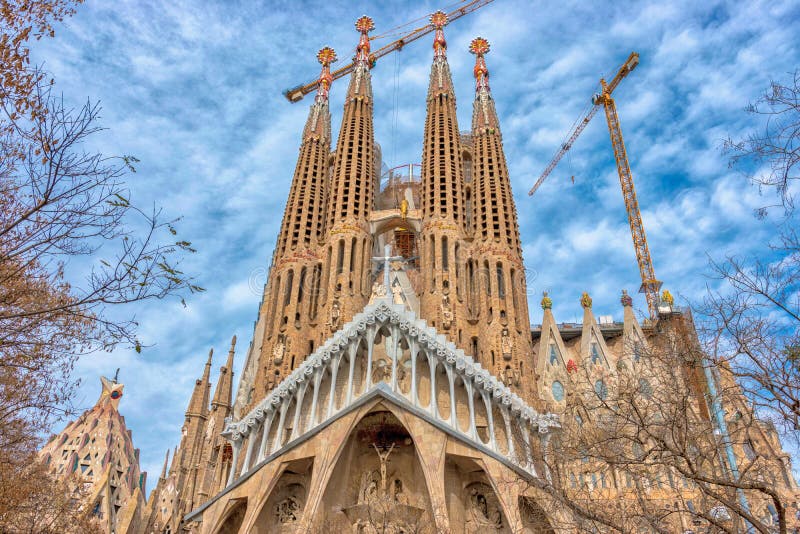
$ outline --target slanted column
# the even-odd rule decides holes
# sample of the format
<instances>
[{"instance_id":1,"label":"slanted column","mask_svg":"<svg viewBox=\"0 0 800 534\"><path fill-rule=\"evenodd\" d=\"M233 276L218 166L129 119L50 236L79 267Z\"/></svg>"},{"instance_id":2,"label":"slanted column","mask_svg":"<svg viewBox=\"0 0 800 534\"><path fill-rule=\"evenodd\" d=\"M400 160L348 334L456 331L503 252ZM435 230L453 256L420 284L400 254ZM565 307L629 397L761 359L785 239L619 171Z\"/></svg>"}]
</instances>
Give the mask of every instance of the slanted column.
<instances>
[{"instance_id":1,"label":"slanted column","mask_svg":"<svg viewBox=\"0 0 800 534\"><path fill-rule=\"evenodd\" d=\"M312 428L317 425L317 410L319 394L319 389L321 381L325 371L324 367L320 367L315 371L314 382L314 391L312 401L310 419Z\"/></svg>"},{"instance_id":2,"label":"slanted column","mask_svg":"<svg viewBox=\"0 0 800 534\"><path fill-rule=\"evenodd\" d=\"M348 378L347 391L345 405L349 406L352 401L353 391L354 368L355 364L355 358L357 350L359 345L358 342L349 344L351 345L348 347L349 361L349 367Z\"/></svg>"},{"instance_id":3,"label":"slanted column","mask_svg":"<svg viewBox=\"0 0 800 534\"><path fill-rule=\"evenodd\" d=\"M269 412L269 414L264 423L264 429L257 457L259 462L265 458L266 454L266 448L268 437L274 417L275 413L274 409Z\"/></svg>"},{"instance_id":4,"label":"slanted column","mask_svg":"<svg viewBox=\"0 0 800 534\"><path fill-rule=\"evenodd\" d=\"M419 405L417 391L417 367L416 363L417 361L418 349L416 340L412 339L411 342L411 346L409 347L412 360L411 367L411 388L410 388L412 404L416 407Z\"/></svg>"},{"instance_id":5,"label":"slanted column","mask_svg":"<svg viewBox=\"0 0 800 534\"><path fill-rule=\"evenodd\" d=\"M271 452L274 452L278 450L282 444L282 439L284 428L286 412L287 412L290 402L287 398L281 406L279 420L274 443L272 444L271 448Z\"/></svg>"},{"instance_id":6,"label":"slanted column","mask_svg":"<svg viewBox=\"0 0 800 534\"><path fill-rule=\"evenodd\" d=\"M232 443L233 454L232 459L231 468L226 486L230 486L234 481L236 477L236 473L238 461L239 456L242 445L242 440L240 439Z\"/></svg>"},{"instance_id":7,"label":"slanted column","mask_svg":"<svg viewBox=\"0 0 800 534\"><path fill-rule=\"evenodd\" d=\"M392 340L392 362L391 385L392 392L397 392L397 371L398 361L399 339L399 330L396 326L392 326L391 330ZM391 288L387 286L387 293L391 295Z\"/></svg>"},{"instance_id":8,"label":"slanted column","mask_svg":"<svg viewBox=\"0 0 800 534\"><path fill-rule=\"evenodd\" d=\"M248 437L248 444L247 448L243 467L242 472L245 473L250 470L250 462L255 445L255 433L256 427L252 428Z\"/></svg>"},{"instance_id":9,"label":"slanted column","mask_svg":"<svg viewBox=\"0 0 800 534\"><path fill-rule=\"evenodd\" d=\"M340 353L339 355L331 359L330 365L332 366L330 392L328 405L327 410L326 419L331 417L333 413L335 404L335 397L336 385L339 363L344 354Z\"/></svg>"},{"instance_id":10,"label":"slanted column","mask_svg":"<svg viewBox=\"0 0 800 534\"><path fill-rule=\"evenodd\" d=\"M450 422L453 427L457 429L458 427L457 421L454 382L455 381L453 369L450 365L445 365L447 375L449 384L450 400L451 398L450 407Z\"/></svg>"},{"instance_id":11,"label":"slanted column","mask_svg":"<svg viewBox=\"0 0 800 534\"><path fill-rule=\"evenodd\" d=\"M364 393L370 389L372 385L372 366L373 358L374 342L375 334L377 326L373 326L367 328L368 341L367 346L368 349L366 378L365 382Z\"/></svg>"},{"instance_id":12,"label":"slanted column","mask_svg":"<svg viewBox=\"0 0 800 534\"><path fill-rule=\"evenodd\" d=\"M525 444L525 448L526 466L529 471L533 471L535 474L535 468L533 461L531 442L530 434L532 430L532 428L529 421L525 421L521 419L518 419L521 429L523 433L523 437Z\"/></svg>"},{"instance_id":13,"label":"slanted column","mask_svg":"<svg viewBox=\"0 0 800 534\"><path fill-rule=\"evenodd\" d=\"M289 438L289 442L295 438L299 435L299 424L301 412L301 408L304 395L308 386L308 382L306 381L298 392L296 398L295 412L292 423L292 432Z\"/></svg>"},{"instance_id":14,"label":"slanted column","mask_svg":"<svg viewBox=\"0 0 800 534\"><path fill-rule=\"evenodd\" d=\"M489 398L489 394L484 390L480 392L482 397L483 398L487 413L487 425L489 430L490 442L490 446L492 450L497 451L497 445L495 436L493 416L493 412L491 402Z\"/></svg>"},{"instance_id":15,"label":"slanted column","mask_svg":"<svg viewBox=\"0 0 800 534\"><path fill-rule=\"evenodd\" d=\"M432 415L435 419L439 419L437 399L436 398L436 368L438 363L435 357L427 354L429 364L430 372L431 391L430 396L430 406L429 408Z\"/></svg>"},{"instance_id":16,"label":"slanted column","mask_svg":"<svg viewBox=\"0 0 800 534\"><path fill-rule=\"evenodd\" d=\"M469 410L469 433L470 437L474 440L481 441L478 439L475 421L474 394L474 389L473 385L472 380L465 377L465 386L467 390Z\"/></svg>"},{"instance_id":17,"label":"slanted column","mask_svg":"<svg viewBox=\"0 0 800 534\"><path fill-rule=\"evenodd\" d=\"M503 417L506 430L507 439L508 455L509 458L513 458L514 452L515 451L514 446L510 417L508 412L508 408L504 406L501 410Z\"/></svg>"}]
</instances>

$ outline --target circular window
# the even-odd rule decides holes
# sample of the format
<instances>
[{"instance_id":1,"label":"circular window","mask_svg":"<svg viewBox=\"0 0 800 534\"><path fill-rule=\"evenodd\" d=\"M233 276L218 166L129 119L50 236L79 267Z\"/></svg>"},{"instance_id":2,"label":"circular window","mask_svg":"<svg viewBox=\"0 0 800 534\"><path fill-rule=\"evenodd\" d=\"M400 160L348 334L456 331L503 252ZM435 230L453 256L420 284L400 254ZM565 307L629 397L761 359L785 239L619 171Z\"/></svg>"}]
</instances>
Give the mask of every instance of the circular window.
<instances>
[{"instance_id":1,"label":"circular window","mask_svg":"<svg viewBox=\"0 0 800 534\"><path fill-rule=\"evenodd\" d=\"M602 379L595 381L594 389L596 394L601 400L605 400L608 394L608 390L606 385Z\"/></svg>"},{"instance_id":2,"label":"circular window","mask_svg":"<svg viewBox=\"0 0 800 534\"><path fill-rule=\"evenodd\" d=\"M554 381L552 385L552 393L554 400L561 402L564 398L565 392L564 387L560 381Z\"/></svg>"}]
</instances>

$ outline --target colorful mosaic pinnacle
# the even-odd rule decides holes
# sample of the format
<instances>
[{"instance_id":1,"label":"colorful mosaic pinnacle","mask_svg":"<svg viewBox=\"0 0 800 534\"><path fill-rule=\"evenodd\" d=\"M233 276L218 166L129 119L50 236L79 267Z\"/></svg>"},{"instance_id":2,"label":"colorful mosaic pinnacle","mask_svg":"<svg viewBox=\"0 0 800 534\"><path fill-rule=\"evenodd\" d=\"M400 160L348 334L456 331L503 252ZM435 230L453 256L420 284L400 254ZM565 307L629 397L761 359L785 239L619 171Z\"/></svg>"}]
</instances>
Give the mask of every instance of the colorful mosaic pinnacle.
<instances>
[{"instance_id":1,"label":"colorful mosaic pinnacle","mask_svg":"<svg viewBox=\"0 0 800 534\"><path fill-rule=\"evenodd\" d=\"M442 28L447 24L447 16L443 11L436 11L430 18L431 23L436 29L433 45L434 53L434 58L445 56L447 45Z\"/></svg>"},{"instance_id":2,"label":"colorful mosaic pinnacle","mask_svg":"<svg viewBox=\"0 0 800 534\"><path fill-rule=\"evenodd\" d=\"M355 26L361 35L356 51L356 62L364 62L368 64L372 62L370 58L370 42L368 34L374 27L374 22L369 16L362 16L356 21Z\"/></svg>"},{"instance_id":3,"label":"colorful mosaic pinnacle","mask_svg":"<svg viewBox=\"0 0 800 534\"><path fill-rule=\"evenodd\" d=\"M541 305L542 309L551 309L552 307L552 299L548 296L548 292L544 291L546 292L543 292L543 297L541 301Z\"/></svg>"},{"instance_id":4,"label":"colorful mosaic pinnacle","mask_svg":"<svg viewBox=\"0 0 800 534\"><path fill-rule=\"evenodd\" d=\"M471 42L469 47L469 51L474 54L478 56L484 55L490 51L490 45L488 41L484 38L480 37L475 37Z\"/></svg>"},{"instance_id":5,"label":"colorful mosaic pinnacle","mask_svg":"<svg viewBox=\"0 0 800 534\"><path fill-rule=\"evenodd\" d=\"M582 307L585 308L591 308L592 306L592 299L587 292L583 292L580 301Z\"/></svg>"},{"instance_id":6,"label":"colorful mosaic pinnacle","mask_svg":"<svg viewBox=\"0 0 800 534\"><path fill-rule=\"evenodd\" d=\"M317 52L317 58L318 62L324 66L328 66L333 63L338 59L334 50L330 47L324 47Z\"/></svg>"},{"instance_id":7,"label":"colorful mosaic pinnacle","mask_svg":"<svg viewBox=\"0 0 800 534\"><path fill-rule=\"evenodd\" d=\"M620 300L621 303L624 307L628 307L632 306L633 300L632 302L632 297L628 294L626 290L622 290L622 294Z\"/></svg>"},{"instance_id":8,"label":"colorful mosaic pinnacle","mask_svg":"<svg viewBox=\"0 0 800 534\"><path fill-rule=\"evenodd\" d=\"M359 32L363 33L367 33L374 29L374 22L369 16L363 15L355 22L355 27Z\"/></svg>"},{"instance_id":9,"label":"colorful mosaic pinnacle","mask_svg":"<svg viewBox=\"0 0 800 534\"><path fill-rule=\"evenodd\" d=\"M476 80L476 91L480 91L483 87L487 92L489 88L488 83L489 73L485 62L484 55L490 51L490 43L485 39L481 37L476 37L470 44L469 48L470 52L476 55L476 61L473 73Z\"/></svg>"},{"instance_id":10,"label":"colorful mosaic pinnacle","mask_svg":"<svg viewBox=\"0 0 800 534\"><path fill-rule=\"evenodd\" d=\"M318 99L327 99L329 90L332 84L333 78L330 72L330 65L338 59L333 48L327 47L323 47L317 54L317 59L322 66L322 69L319 78L318 94Z\"/></svg>"},{"instance_id":11,"label":"colorful mosaic pinnacle","mask_svg":"<svg viewBox=\"0 0 800 534\"><path fill-rule=\"evenodd\" d=\"M440 10L432 14L430 18L430 22L435 28L440 29L444 27L448 23L447 15Z\"/></svg>"}]
</instances>

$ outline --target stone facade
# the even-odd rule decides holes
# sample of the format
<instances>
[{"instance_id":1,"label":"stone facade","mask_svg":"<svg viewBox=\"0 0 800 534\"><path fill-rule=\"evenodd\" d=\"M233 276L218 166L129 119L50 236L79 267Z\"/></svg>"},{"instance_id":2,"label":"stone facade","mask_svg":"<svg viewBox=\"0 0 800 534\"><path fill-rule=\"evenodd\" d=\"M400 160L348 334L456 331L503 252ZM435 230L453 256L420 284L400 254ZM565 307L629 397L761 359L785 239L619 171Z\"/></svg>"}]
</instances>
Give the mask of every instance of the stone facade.
<instances>
[{"instance_id":1,"label":"stone facade","mask_svg":"<svg viewBox=\"0 0 800 534\"><path fill-rule=\"evenodd\" d=\"M133 447L132 434L126 427L124 417L117 411L122 397L124 385L114 380L101 377L102 391L95 405L69 424L59 434L52 436L40 452L40 456L56 477L66 480L74 487L75 492L85 496L85 500L81 504L89 509L100 527L107 533L126 534L138 533L145 513L144 495L146 475L139 470L139 450Z\"/></svg>"},{"instance_id":2,"label":"stone facade","mask_svg":"<svg viewBox=\"0 0 800 534\"><path fill-rule=\"evenodd\" d=\"M320 85L302 134L299 156L259 313L236 392L232 383L233 346L209 408L211 356L190 400L180 445L168 470L166 465L148 504L146 533L399 532L561 532L570 521L538 486L550 476L547 455L568 395L584 387L609 387L621 364L638 361L639 351L660 334L653 322L640 325L624 295L622 324L594 317L590 296L582 296L583 324L557 324L545 294L543 323L531 330L520 237L498 117L489 85L488 41L477 37L469 49L476 57L472 125L469 133L460 133L443 29L447 19L439 12L430 20L435 28L420 173L393 171L380 177L380 150L374 139L369 17L359 18L355 66L348 85L338 139L333 152L328 97L333 50L320 50ZM788 496L798 491L776 436L766 428L757 445L774 448L775 471ZM623 480L597 485L596 498L613 500L628 494ZM594 373L587 380L577 381L579 367Z\"/></svg>"}]
</instances>

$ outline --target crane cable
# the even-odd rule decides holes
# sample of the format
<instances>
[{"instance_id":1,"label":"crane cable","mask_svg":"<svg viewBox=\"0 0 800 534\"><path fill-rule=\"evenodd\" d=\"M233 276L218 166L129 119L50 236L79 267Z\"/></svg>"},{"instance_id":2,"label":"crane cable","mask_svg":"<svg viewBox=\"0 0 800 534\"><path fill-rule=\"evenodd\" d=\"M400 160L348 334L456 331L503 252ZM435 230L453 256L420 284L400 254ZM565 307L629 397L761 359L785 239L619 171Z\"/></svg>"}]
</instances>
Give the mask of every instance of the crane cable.
<instances>
[{"instance_id":1,"label":"crane cable","mask_svg":"<svg viewBox=\"0 0 800 534\"><path fill-rule=\"evenodd\" d=\"M391 37L400 36L407 32L401 32L400 30L423 20L427 21L431 14L432 13L428 13L415 19L387 30L382 34L371 36L369 40L378 40ZM450 10L458 7L463 4L469 3L472 0L461 0L459 1L441 8L442 11L450 11ZM427 26L427 24L414 30L415 31L421 30Z\"/></svg>"}]
</instances>

